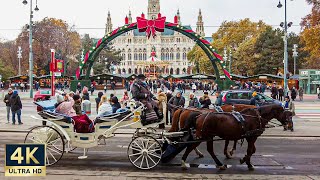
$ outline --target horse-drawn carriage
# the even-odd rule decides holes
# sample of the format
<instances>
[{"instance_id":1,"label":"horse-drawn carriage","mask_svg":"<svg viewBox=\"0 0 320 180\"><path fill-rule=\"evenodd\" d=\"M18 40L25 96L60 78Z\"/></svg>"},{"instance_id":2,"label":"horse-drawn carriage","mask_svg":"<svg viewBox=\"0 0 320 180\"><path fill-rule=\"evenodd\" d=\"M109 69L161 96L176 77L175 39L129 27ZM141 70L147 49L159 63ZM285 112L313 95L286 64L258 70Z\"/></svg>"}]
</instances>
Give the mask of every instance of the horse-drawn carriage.
<instances>
[{"instance_id":1,"label":"horse-drawn carriage","mask_svg":"<svg viewBox=\"0 0 320 180\"><path fill-rule=\"evenodd\" d=\"M52 108L54 101L44 101L35 103L43 108L38 113L43 119L32 116L32 118L41 121L46 121L48 125L37 126L31 129L25 138L25 143L41 143L46 144L46 165L50 166L58 162L64 154L72 151L76 148L83 148L83 155L78 157L80 159L85 159L89 148L95 147L101 144L105 144L105 140L115 136L115 130L122 128L132 128L136 129L127 150L128 159L134 166L140 169L151 169L157 166L161 162L168 162L184 149L187 148L182 161L183 166L189 153L194 149L202 142L207 142L207 146L213 146L214 137L218 136L227 141L246 138L249 144L248 149L255 149L254 144L256 138L262 134L264 127L271 119L275 118L283 123L287 119L281 106L273 106L256 109L257 108L250 108L246 111L242 112L242 116L251 129L243 129L239 123L234 120L238 119L231 113L220 112L222 110L208 110L214 112L204 112L197 110L179 110L192 113L188 118L192 121L185 122L183 116L184 113L176 111L175 113L179 113L180 122L173 122L173 126L169 132L155 129L158 125L166 122L165 115L161 121L146 125L142 122L145 118L145 107L141 102L131 101L127 103L128 106L126 111L113 114L107 116L99 117L92 121L86 115L87 131L85 131L77 125L77 117L68 117L64 115L56 113ZM218 134L214 129L220 126L217 122L230 124L230 130L221 131L223 135ZM214 159L220 169L226 168L215 156L213 152L213 148L208 148L208 151ZM198 132L202 131L202 139L194 140L194 134L191 129L192 128ZM250 154L241 160L241 162L247 162L249 169L254 167L250 163ZM185 125L179 127L189 127L182 131L174 128L183 122ZM166 111L166 103L163 102L163 115ZM228 108L234 110L235 106L227 107ZM196 151L199 156L204 156L198 151ZM259 133L255 135L247 135L250 133ZM228 127L223 124L223 128ZM236 131L234 132L233 125ZM199 122L201 126L198 126Z\"/></svg>"},{"instance_id":2,"label":"horse-drawn carriage","mask_svg":"<svg viewBox=\"0 0 320 180\"><path fill-rule=\"evenodd\" d=\"M69 117L55 112L54 108L55 100L51 100L47 101L43 101L35 102L35 104L41 107L38 113L42 118L31 116L33 119L46 122L45 125L33 127L28 133L25 138L25 143L40 143L46 144L46 165L49 166L55 164L62 158L64 154L72 151L77 148L83 148L83 154L77 158L82 159L87 158L88 149L105 143L106 139L110 138L115 136L115 131L122 128L134 128L136 130L128 147L127 154L130 161L134 166L140 169L150 169L158 165L164 157L170 157L165 153L167 145L172 143L171 139L178 139L186 136L184 132L174 132L170 133L162 131L157 131L155 128L166 121L164 116L162 120L147 125L143 125L141 116L142 116L145 110L145 106L141 102L131 101L127 103L128 106L126 111L108 115L102 117L98 117L94 120L90 120L86 115L74 117ZM83 117L86 121L87 125L84 132L83 126L79 127L77 119ZM163 102L163 112L166 112L166 104Z\"/></svg>"}]
</instances>

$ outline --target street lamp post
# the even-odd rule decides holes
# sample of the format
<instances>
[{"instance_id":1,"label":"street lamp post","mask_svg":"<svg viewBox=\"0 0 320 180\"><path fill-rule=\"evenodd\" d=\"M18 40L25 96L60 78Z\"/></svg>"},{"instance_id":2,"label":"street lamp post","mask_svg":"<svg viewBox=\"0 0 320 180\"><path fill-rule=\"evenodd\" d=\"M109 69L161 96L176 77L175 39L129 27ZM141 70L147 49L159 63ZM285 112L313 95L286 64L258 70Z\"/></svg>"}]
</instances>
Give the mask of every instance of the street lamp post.
<instances>
[{"instance_id":1,"label":"street lamp post","mask_svg":"<svg viewBox=\"0 0 320 180\"><path fill-rule=\"evenodd\" d=\"M30 12L29 29L29 76L30 94L30 98L33 98L33 58L32 41L32 37L33 21L32 22L33 16L33 11L32 0L30 0ZM36 11L40 10L39 9L37 5L37 0L36 2L36 6L34 10ZM27 0L23 0L23 4L26 5L28 3Z\"/></svg>"},{"instance_id":2,"label":"street lamp post","mask_svg":"<svg viewBox=\"0 0 320 180\"><path fill-rule=\"evenodd\" d=\"M19 65L18 75L21 75L21 63L22 53L21 46L18 46L18 50L17 53L18 51L17 57L18 55L18 67Z\"/></svg>"},{"instance_id":3,"label":"street lamp post","mask_svg":"<svg viewBox=\"0 0 320 180\"><path fill-rule=\"evenodd\" d=\"M292 46L294 47L293 50L294 66L294 75L296 75L296 58L298 57L298 53L297 50L298 46L299 45L295 44Z\"/></svg>"},{"instance_id":4,"label":"street lamp post","mask_svg":"<svg viewBox=\"0 0 320 180\"><path fill-rule=\"evenodd\" d=\"M284 82L284 93L287 94L288 80L287 81L288 67L288 46L287 48L288 40L287 33L288 27L291 27L292 23L291 21L288 25L287 20L287 0L283 0L285 1L284 7L285 11L285 19L284 23L281 23L280 26L283 27L284 25L284 29L285 33L283 38L284 42L284 76L283 74ZM282 8L283 5L282 5L280 0L279 0L279 4L277 6L278 8Z\"/></svg>"},{"instance_id":5,"label":"street lamp post","mask_svg":"<svg viewBox=\"0 0 320 180\"><path fill-rule=\"evenodd\" d=\"M229 72L231 75L231 71L232 59L232 52L230 48L229 57Z\"/></svg>"}]
</instances>

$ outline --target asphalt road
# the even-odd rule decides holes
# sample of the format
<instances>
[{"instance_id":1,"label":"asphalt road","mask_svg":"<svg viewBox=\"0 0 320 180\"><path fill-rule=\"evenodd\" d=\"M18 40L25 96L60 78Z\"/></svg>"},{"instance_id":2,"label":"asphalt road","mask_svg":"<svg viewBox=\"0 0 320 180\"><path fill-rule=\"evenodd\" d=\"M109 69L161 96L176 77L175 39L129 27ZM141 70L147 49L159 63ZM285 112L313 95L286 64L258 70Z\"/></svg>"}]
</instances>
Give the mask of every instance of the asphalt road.
<instances>
[{"instance_id":1,"label":"asphalt road","mask_svg":"<svg viewBox=\"0 0 320 180\"><path fill-rule=\"evenodd\" d=\"M239 162L240 157L243 157L246 151L246 142L242 147L238 144L238 149L234 158L230 160L225 159L223 155L223 142L214 142L215 149L219 159L228 165L228 169L224 171L217 170L213 161L207 152L205 144L200 145L200 149L204 154L205 158L198 158L193 151L187 160L190 165L189 170L181 170L180 163L182 153L169 163L159 165L154 169L147 171L142 171L132 166L127 157L126 150L131 139L127 134L126 137L115 137L108 140L106 145L101 145L97 147L90 149L88 153L88 159L80 160L77 158L82 153L81 149L77 149L72 153L65 154L61 160L56 164L47 168L49 174L53 175L60 170L69 171L80 171L84 174L94 171L119 171L149 173L177 173L200 174L241 174L260 175L264 174L271 175L320 175L320 153L319 149L320 145L320 139L316 138L259 138L256 144L257 150L256 154L252 158L252 162L255 166L255 171L248 171L246 165L240 165ZM0 133L0 158L4 156L4 144L11 143L22 143L26 133ZM3 157L0 160L2 167L4 162Z\"/></svg>"}]
</instances>

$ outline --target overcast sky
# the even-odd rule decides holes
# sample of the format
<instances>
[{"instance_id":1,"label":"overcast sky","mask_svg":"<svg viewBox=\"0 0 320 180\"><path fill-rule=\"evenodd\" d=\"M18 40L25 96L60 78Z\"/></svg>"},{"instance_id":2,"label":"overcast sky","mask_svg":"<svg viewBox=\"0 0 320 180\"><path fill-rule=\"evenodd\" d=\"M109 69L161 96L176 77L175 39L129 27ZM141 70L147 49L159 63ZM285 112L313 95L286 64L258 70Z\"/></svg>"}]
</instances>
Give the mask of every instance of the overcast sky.
<instances>
[{"instance_id":1,"label":"overcast sky","mask_svg":"<svg viewBox=\"0 0 320 180\"><path fill-rule=\"evenodd\" d=\"M199 9L202 10L205 26L206 36L210 36L224 20L228 21L249 18L254 21L262 20L267 23L276 27L284 20L284 8L280 9L276 7L280 0L160 0L162 14L167 17L167 20L172 22L178 8L180 9L181 16L181 20L184 25L190 25L195 26ZM114 27L122 26L124 23L124 18L130 8L134 18L141 14L141 12L147 13L147 8L148 0L38 0L38 6L40 11L34 13L34 20L40 20L45 17L52 17L62 19L75 26L80 34L89 33L91 37L99 38L104 35L106 19L108 10L110 10ZM0 16L0 39L5 40L12 40L16 38L19 33L22 26L28 22L29 16L29 4L26 6L22 4L22 0L0 0L1 5ZM290 28L289 31L293 31L299 34L300 30L299 25L301 18L310 13L311 7L303 0L288 0L288 22L292 21L295 26ZM86 28L97 28L95 29L84 29ZM32 1L35 5L36 0ZM283 4L285 0L281 0Z\"/></svg>"}]
</instances>

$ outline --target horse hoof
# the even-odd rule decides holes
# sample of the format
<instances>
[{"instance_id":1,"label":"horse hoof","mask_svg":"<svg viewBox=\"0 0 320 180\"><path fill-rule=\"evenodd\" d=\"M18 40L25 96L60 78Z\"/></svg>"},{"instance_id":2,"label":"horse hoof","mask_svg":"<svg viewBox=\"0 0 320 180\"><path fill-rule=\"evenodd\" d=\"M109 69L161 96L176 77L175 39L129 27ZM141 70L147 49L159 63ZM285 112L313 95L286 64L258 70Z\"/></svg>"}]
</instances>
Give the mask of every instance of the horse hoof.
<instances>
[{"instance_id":1,"label":"horse hoof","mask_svg":"<svg viewBox=\"0 0 320 180\"><path fill-rule=\"evenodd\" d=\"M231 151L229 151L230 156L233 156L234 152L232 149Z\"/></svg>"},{"instance_id":2,"label":"horse hoof","mask_svg":"<svg viewBox=\"0 0 320 180\"><path fill-rule=\"evenodd\" d=\"M240 159L240 164L242 164L246 161L244 159Z\"/></svg>"},{"instance_id":3,"label":"horse hoof","mask_svg":"<svg viewBox=\"0 0 320 180\"><path fill-rule=\"evenodd\" d=\"M198 158L204 158L204 155L202 154L197 155L200 157Z\"/></svg>"},{"instance_id":4,"label":"horse hoof","mask_svg":"<svg viewBox=\"0 0 320 180\"><path fill-rule=\"evenodd\" d=\"M227 165L221 165L223 166L218 166L219 170L226 170L227 169Z\"/></svg>"},{"instance_id":5,"label":"horse hoof","mask_svg":"<svg viewBox=\"0 0 320 180\"><path fill-rule=\"evenodd\" d=\"M250 171L254 171L254 167L253 166L249 166L248 169Z\"/></svg>"},{"instance_id":6,"label":"horse hoof","mask_svg":"<svg viewBox=\"0 0 320 180\"><path fill-rule=\"evenodd\" d=\"M232 155L228 152L225 154L226 158L227 159L232 159Z\"/></svg>"}]
</instances>

